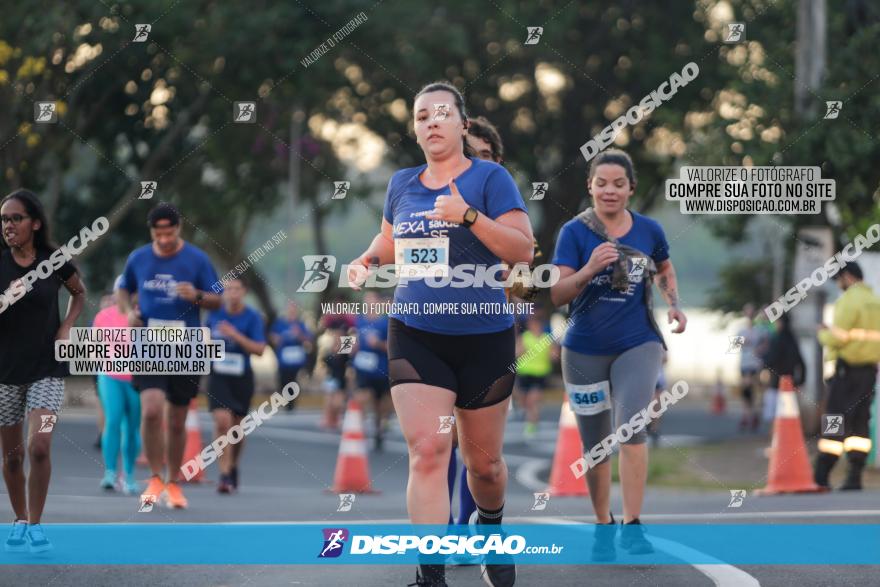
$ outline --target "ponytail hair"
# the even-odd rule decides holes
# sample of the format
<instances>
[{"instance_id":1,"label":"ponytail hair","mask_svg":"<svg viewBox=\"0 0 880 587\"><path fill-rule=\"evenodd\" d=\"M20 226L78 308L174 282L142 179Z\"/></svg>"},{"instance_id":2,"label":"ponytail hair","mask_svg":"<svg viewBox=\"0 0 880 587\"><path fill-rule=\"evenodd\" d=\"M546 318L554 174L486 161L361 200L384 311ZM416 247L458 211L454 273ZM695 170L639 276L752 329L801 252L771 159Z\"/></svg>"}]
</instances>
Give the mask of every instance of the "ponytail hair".
<instances>
[{"instance_id":1,"label":"ponytail hair","mask_svg":"<svg viewBox=\"0 0 880 587\"><path fill-rule=\"evenodd\" d=\"M468 128L469 122L463 96L455 86L448 82L444 81L437 81L425 85L415 96L414 101L424 94L439 91L444 91L452 94L455 105L463 122L464 128ZM469 145L465 136L462 137L463 147L463 152L466 157L476 157L476 153Z\"/></svg>"},{"instance_id":2,"label":"ponytail hair","mask_svg":"<svg viewBox=\"0 0 880 587\"><path fill-rule=\"evenodd\" d=\"M617 149L609 149L598 154L592 161L589 171L588 179L587 183L590 184L599 165L608 164L621 166L624 169L630 184L634 188L636 184L636 175L633 163L631 157L624 151Z\"/></svg>"}]
</instances>

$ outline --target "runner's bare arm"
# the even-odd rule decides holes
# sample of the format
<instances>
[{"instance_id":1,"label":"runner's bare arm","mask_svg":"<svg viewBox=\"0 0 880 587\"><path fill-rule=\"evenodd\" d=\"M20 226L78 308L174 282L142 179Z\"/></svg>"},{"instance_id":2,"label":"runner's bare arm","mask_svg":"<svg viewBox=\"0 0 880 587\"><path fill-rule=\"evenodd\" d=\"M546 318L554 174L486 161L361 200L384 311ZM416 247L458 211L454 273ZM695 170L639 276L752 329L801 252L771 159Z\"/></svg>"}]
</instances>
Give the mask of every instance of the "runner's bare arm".
<instances>
[{"instance_id":1,"label":"runner's bare arm","mask_svg":"<svg viewBox=\"0 0 880 587\"><path fill-rule=\"evenodd\" d=\"M595 276L618 258L617 248L611 243L606 242L601 244L593 250L587 263L577 271L572 267L564 265L556 265L560 272L560 278L551 288L551 300L556 307L561 306L570 302L579 295Z\"/></svg>"},{"instance_id":2,"label":"runner's bare arm","mask_svg":"<svg viewBox=\"0 0 880 587\"><path fill-rule=\"evenodd\" d=\"M130 292L124 288L119 288L117 291L117 304L120 312L127 315L132 309L133 305Z\"/></svg>"},{"instance_id":3,"label":"runner's bare arm","mask_svg":"<svg viewBox=\"0 0 880 587\"><path fill-rule=\"evenodd\" d=\"M266 342L258 342L249 338L240 332L237 331L230 335L240 347L241 346L248 354L262 356L266 347Z\"/></svg>"},{"instance_id":4,"label":"runner's bare arm","mask_svg":"<svg viewBox=\"0 0 880 587\"><path fill-rule=\"evenodd\" d=\"M679 300L677 290L677 282L674 268L672 264L671 260L667 259L658 265L657 278L657 285L667 303L670 307L679 307Z\"/></svg>"},{"instance_id":5,"label":"runner's bare arm","mask_svg":"<svg viewBox=\"0 0 880 587\"><path fill-rule=\"evenodd\" d=\"M56 338L61 339L68 339L70 328L73 327L85 304L85 287L80 278L78 273L75 273L63 283L70 294L70 298L66 315L60 327Z\"/></svg>"},{"instance_id":6,"label":"runner's bare arm","mask_svg":"<svg viewBox=\"0 0 880 587\"><path fill-rule=\"evenodd\" d=\"M388 353L388 347L387 342L377 339L371 342L372 349L384 353Z\"/></svg>"},{"instance_id":7,"label":"runner's bare arm","mask_svg":"<svg viewBox=\"0 0 880 587\"><path fill-rule=\"evenodd\" d=\"M394 263L394 254L393 227L384 217L382 220L380 233L375 236L370 245L354 262L360 263L367 267L373 257L378 257L379 265L391 264Z\"/></svg>"},{"instance_id":8,"label":"runner's bare arm","mask_svg":"<svg viewBox=\"0 0 880 587\"><path fill-rule=\"evenodd\" d=\"M135 307L131 297L132 294L125 288L119 288L117 291L117 303L120 311L128 317L128 322L129 326L133 327L144 326L139 314L139 313Z\"/></svg>"},{"instance_id":9,"label":"runner's bare arm","mask_svg":"<svg viewBox=\"0 0 880 587\"><path fill-rule=\"evenodd\" d=\"M198 305L202 308L210 310L219 309L222 304L222 298L220 294L198 290L190 282L179 282L177 285L177 292L180 297L185 300Z\"/></svg>"},{"instance_id":10,"label":"runner's bare arm","mask_svg":"<svg viewBox=\"0 0 880 587\"><path fill-rule=\"evenodd\" d=\"M658 264L657 281L657 285L670 308L668 312L668 323L671 324L675 320L679 325L671 332L676 333L680 333L684 332L687 322L687 318L679 306L679 299L677 289L677 283L675 271L672 263L670 259L666 260Z\"/></svg>"},{"instance_id":11,"label":"runner's bare arm","mask_svg":"<svg viewBox=\"0 0 880 587\"><path fill-rule=\"evenodd\" d=\"M511 265L519 263L531 263L534 255L534 239L530 222L527 214L521 210L511 210L493 220L478 211L476 220L470 228L473 234L493 253L503 261ZM454 181L449 180L450 195L439 195L435 200L435 207L432 214L427 215L428 219L461 223L469 206L460 193Z\"/></svg>"},{"instance_id":12,"label":"runner's bare arm","mask_svg":"<svg viewBox=\"0 0 880 587\"><path fill-rule=\"evenodd\" d=\"M355 290L359 290L367 275L366 267L377 258L379 266L394 263L394 251L393 226L383 217L380 233L376 235L365 252L351 262L348 269L348 282Z\"/></svg>"},{"instance_id":13,"label":"runner's bare arm","mask_svg":"<svg viewBox=\"0 0 880 587\"><path fill-rule=\"evenodd\" d=\"M574 268L562 265L556 265L560 273L560 278L555 284L551 286L550 294L553 305L557 307L567 304L576 298L593 277L586 272L586 265L577 271Z\"/></svg>"},{"instance_id":14,"label":"runner's bare arm","mask_svg":"<svg viewBox=\"0 0 880 587\"><path fill-rule=\"evenodd\" d=\"M476 221L470 229L476 237L493 253L503 261L511 265L519 263L532 263L534 251L534 239L528 215L520 210L512 210L493 220L479 212Z\"/></svg>"},{"instance_id":15,"label":"runner's bare arm","mask_svg":"<svg viewBox=\"0 0 880 587\"><path fill-rule=\"evenodd\" d=\"M201 300L198 304L202 308L212 310L219 309L222 305L222 295L209 292L202 291L203 296Z\"/></svg>"}]
</instances>

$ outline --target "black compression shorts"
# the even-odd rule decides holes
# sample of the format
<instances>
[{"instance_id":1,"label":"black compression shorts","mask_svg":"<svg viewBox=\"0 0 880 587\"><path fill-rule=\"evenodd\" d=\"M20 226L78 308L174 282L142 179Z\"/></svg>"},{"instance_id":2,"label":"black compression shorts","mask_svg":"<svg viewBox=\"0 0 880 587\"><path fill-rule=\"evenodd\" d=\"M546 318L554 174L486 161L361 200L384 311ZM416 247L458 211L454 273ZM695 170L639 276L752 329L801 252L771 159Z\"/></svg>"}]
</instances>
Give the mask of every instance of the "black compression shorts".
<instances>
[{"instance_id":1,"label":"black compression shorts","mask_svg":"<svg viewBox=\"0 0 880 587\"><path fill-rule=\"evenodd\" d=\"M449 335L433 333L409 327L392 317L389 321L388 340L389 373L391 386L407 383L421 383L451 390L457 395L455 406L461 409L478 409L499 403L511 395L515 377L513 368L515 361L515 331L513 327L496 333L461 335Z\"/></svg>"}]
</instances>

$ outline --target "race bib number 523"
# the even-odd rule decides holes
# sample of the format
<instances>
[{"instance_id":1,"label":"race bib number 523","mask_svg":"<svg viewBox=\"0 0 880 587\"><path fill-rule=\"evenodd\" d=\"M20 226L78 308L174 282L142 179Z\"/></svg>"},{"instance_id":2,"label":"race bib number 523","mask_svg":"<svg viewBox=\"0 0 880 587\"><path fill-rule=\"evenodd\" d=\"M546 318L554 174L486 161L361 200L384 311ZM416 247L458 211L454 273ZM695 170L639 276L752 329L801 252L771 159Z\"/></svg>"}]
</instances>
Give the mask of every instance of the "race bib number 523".
<instances>
[{"instance_id":1,"label":"race bib number 523","mask_svg":"<svg viewBox=\"0 0 880 587\"><path fill-rule=\"evenodd\" d=\"M395 238L395 260L399 273L399 277L418 278L431 276L436 277L446 277L449 272L449 237L433 237L431 238Z\"/></svg>"}]
</instances>

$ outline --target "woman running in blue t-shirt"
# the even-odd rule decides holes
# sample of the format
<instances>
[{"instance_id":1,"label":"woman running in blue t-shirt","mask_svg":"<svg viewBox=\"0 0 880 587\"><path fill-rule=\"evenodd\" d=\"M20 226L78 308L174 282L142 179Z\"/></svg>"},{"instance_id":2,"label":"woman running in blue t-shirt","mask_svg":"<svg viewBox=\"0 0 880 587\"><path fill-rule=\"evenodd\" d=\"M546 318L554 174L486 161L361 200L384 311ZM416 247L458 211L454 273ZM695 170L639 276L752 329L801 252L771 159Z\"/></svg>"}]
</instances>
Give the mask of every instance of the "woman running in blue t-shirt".
<instances>
[{"instance_id":1,"label":"woman running in blue t-shirt","mask_svg":"<svg viewBox=\"0 0 880 587\"><path fill-rule=\"evenodd\" d=\"M468 470L468 483L477 504L478 524L500 524L507 479L507 468L502 455L503 434L514 377L515 348L513 316L505 310L500 266L492 279L469 282L465 276L502 263L530 263L533 253L533 235L524 203L510 174L500 165L465 155L467 118L461 93L449 83L432 83L416 95L414 107L414 132L427 164L397 171L389 183L381 230L367 250L350 265L350 282L363 283L370 261L397 265L399 279L389 323L388 351L392 398L409 450L408 512L412 523L447 524L450 508L446 479L452 436L437 431L451 429L449 416L455 416L462 455ZM516 572L513 564L484 564L482 571L487 582L496 586L514 585ZM418 585L445 585L444 565L419 565Z\"/></svg>"},{"instance_id":2,"label":"woman running in blue t-shirt","mask_svg":"<svg viewBox=\"0 0 880 587\"><path fill-rule=\"evenodd\" d=\"M669 306L668 323L677 322L674 333L683 333L687 320L679 306L676 279L665 234L657 222L626 208L637 182L631 158L620 150L608 150L595 157L589 170L588 187L593 206L566 223L560 231L553 263L559 267L560 279L551 289L551 298L557 307L569 303L570 325L563 341L562 368L569 402L576 415L585 453L591 456L586 475L593 507L599 524L593 550L594 560L613 560L616 529L610 507L611 468L608 454L592 460L592 449L651 403L665 345L652 313L652 286L654 279ZM646 432L640 429L621 445L619 466L623 497L623 522L620 545L631 554L648 554L654 550L645 537L639 520L647 474Z\"/></svg>"}]
</instances>

